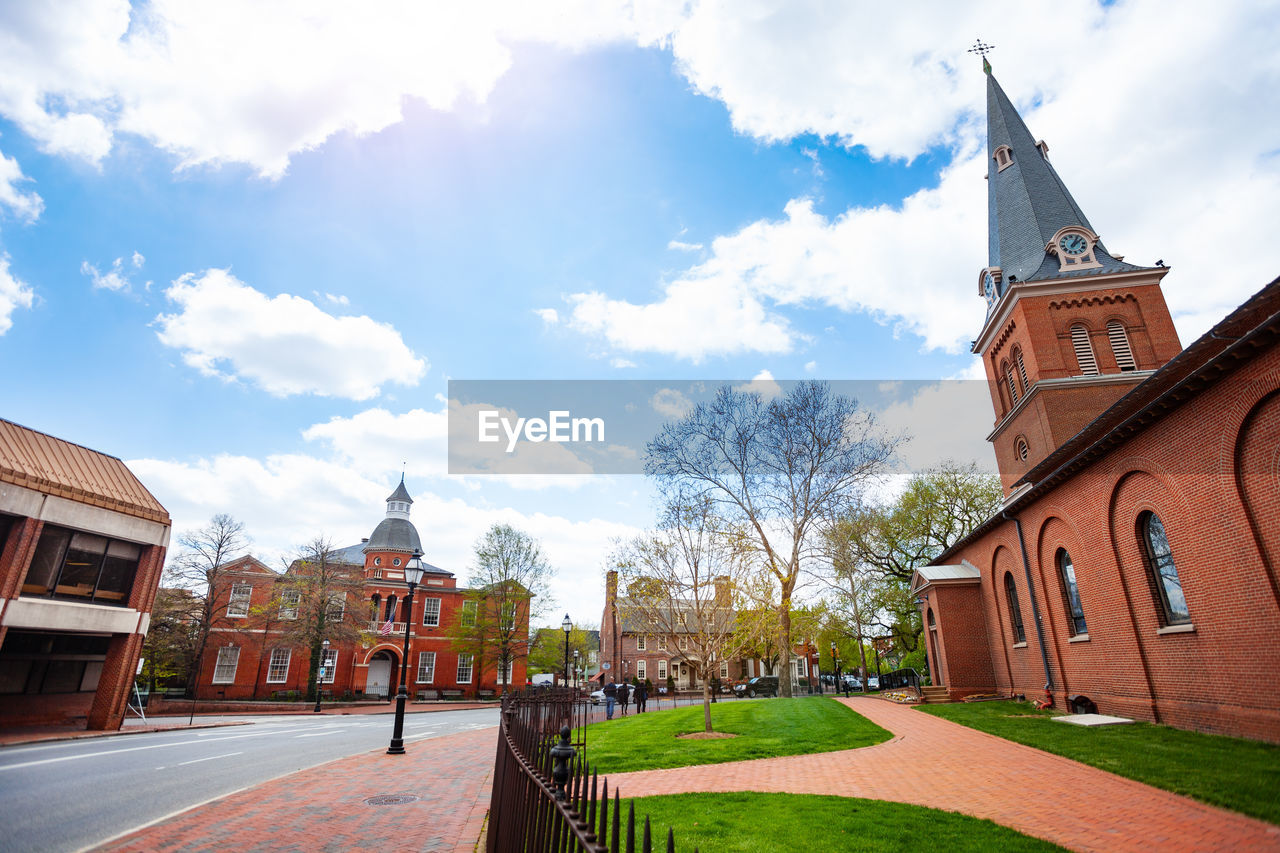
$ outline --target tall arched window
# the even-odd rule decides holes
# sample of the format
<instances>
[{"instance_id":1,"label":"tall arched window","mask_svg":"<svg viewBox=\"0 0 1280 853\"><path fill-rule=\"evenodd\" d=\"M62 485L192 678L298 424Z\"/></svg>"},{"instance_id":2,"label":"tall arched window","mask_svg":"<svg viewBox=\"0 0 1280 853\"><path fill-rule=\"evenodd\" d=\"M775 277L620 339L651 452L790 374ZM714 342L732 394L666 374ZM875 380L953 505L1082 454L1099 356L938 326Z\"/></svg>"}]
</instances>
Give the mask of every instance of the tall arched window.
<instances>
[{"instance_id":1,"label":"tall arched window","mask_svg":"<svg viewBox=\"0 0 1280 853\"><path fill-rule=\"evenodd\" d=\"M1108 335L1116 362L1122 372L1132 371L1136 369L1136 364L1124 326L1119 320L1112 320L1107 323Z\"/></svg>"},{"instance_id":2,"label":"tall arched window","mask_svg":"<svg viewBox=\"0 0 1280 853\"><path fill-rule=\"evenodd\" d=\"M1005 572L1004 583L1010 621L1013 637L1015 643L1025 643L1026 639L1015 583L1010 572Z\"/></svg>"},{"instance_id":3,"label":"tall arched window","mask_svg":"<svg viewBox=\"0 0 1280 853\"><path fill-rule=\"evenodd\" d=\"M370 607L370 620L375 622L378 618L381 599L380 594L375 593L371 596Z\"/></svg>"},{"instance_id":4,"label":"tall arched window","mask_svg":"<svg viewBox=\"0 0 1280 853\"><path fill-rule=\"evenodd\" d=\"M1087 328L1080 323L1071 327L1070 331L1073 345L1080 372L1083 375L1097 375L1099 371Z\"/></svg>"},{"instance_id":5,"label":"tall arched window","mask_svg":"<svg viewBox=\"0 0 1280 853\"><path fill-rule=\"evenodd\" d=\"M390 595L386 600L386 605L384 618L388 621L395 621L397 597L394 595Z\"/></svg>"},{"instance_id":6,"label":"tall arched window","mask_svg":"<svg viewBox=\"0 0 1280 853\"><path fill-rule=\"evenodd\" d=\"M1012 404L1016 405L1019 398L1019 393L1012 367L1006 365L1005 372Z\"/></svg>"},{"instance_id":7,"label":"tall arched window","mask_svg":"<svg viewBox=\"0 0 1280 853\"><path fill-rule=\"evenodd\" d=\"M1147 511L1138 518L1138 527L1146 554L1149 573L1156 596L1161 621L1164 626L1191 623L1189 611L1163 523L1155 513Z\"/></svg>"},{"instance_id":8,"label":"tall arched window","mask_svg":"<svg viewBox=\"0 0 1280 853\"><path fill-rule=\"evenodd\" d=\"M1066 550L1060 548L1057 553L1056 561L1062 588L1069 629L1072 636L1087 634L1086 622L1078 589L1072 558Z\"/></svg>"},{"instance_id":9,"label":"tall arched window","mask_svg":"<svg viewBox=\"0 0 1280 853\"><path fill-rule=\"evenodd\" d=\"M1029 388L1029 383L1021 349L1015 351L1014 355L1019 375L1021 379L1024 394Z\"/></svg>"}]
</instances>

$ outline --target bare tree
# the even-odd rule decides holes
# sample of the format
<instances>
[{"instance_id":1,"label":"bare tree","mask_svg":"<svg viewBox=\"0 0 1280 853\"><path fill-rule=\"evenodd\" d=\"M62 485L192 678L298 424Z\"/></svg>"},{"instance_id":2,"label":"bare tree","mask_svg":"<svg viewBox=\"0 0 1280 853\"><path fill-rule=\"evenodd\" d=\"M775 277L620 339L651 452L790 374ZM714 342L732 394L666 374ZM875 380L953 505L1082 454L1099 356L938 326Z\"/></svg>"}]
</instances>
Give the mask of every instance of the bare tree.
<instances>
[{"instance_id":1,"label":"bare tree","mask_svg":"<svg viewBox=\"0 0 1280 853\"><path fill-rule=\"evenodd\" d=\"M764 580L754 562L746 535L716 515L711 500L704 497L689 503L674 502L665 507L657 530L622 544L613 559L627 594L618 602L621 617L640 633L653 633L702 673L705 732L713 731L710 708L712 673L721 661L738 657L743 650L750 647L772 619L758 608L741 607L747 600L747 592Z\"/></svg>"},{"instance_id":2,"label":"bare tree","mask_svg":"<svg viewBox=\"0 0 1280 853\"><path fill-rule=\"evenodd\" d=\"M215 515L204 528L186 531L178 537L179 550L165 568L165 585L186 590L187 594L173 597L171 601L175 609L170 615L187 626L196 652L190 659L186 675L186 686L193 695L204 652L213 622L225 613L229 601L223 597L223 574L228 571L228 565L244 552L249 544L242 523L226 513Z\"/></svg>"},{"instance_id":3,"label":"bare tree","mask_svg":"<svg viewBox=\"0 0 1280 853\"><path fill-rule=\"evenodd\" d=\"M317 682L323 641L327 639L332 645L355 644L368 632L361 628L364 610L362 569L336 560L332 543L324 536L318 536L301 548L279 579L269 608L276 608L274 615L285 615L279 620L281 641L286 646L307 650L309 657L307 695L313 701L319 686Z\"/></svg>"},{"instance_id":4,"label":"bare tree","mask_svg":"<svg viewBox=\"0 0 1280 853\"><path fill-rule=\"evenodd\" d=\"M749 528L763 563L779 585L777 616L782 634L781 695L793 696L790 666L792 645L791 602L805 565L820 545L815 536L826 522L857 502L861 492L884 472L898 441L882 432L854 399L834 394L825 382L801 382L785 395L765 401L760 394L722 386L711 402L699 404L681 420L667 424L647 446L646 473L658 478L665 488L685 498L706 497L714 502L718 513Z\"/></svg>"},{"instance_id":5,"label":"bare tree","mask_svg":"<svg viewBox=\"0 0 1280 853\"><path fill-rule=\"evenodd\" d=\"M494 524L475 545L475 560L468 583L470 588L454 630L455 648L473 654L477 672L483 672L488 660L496 671L500 691L506 691L516 658L528 656L530 641L529 627L531 620L545 613L552 603L548 582L552 571L536 538L508 524Z\"/></svg>"}]
</instances>

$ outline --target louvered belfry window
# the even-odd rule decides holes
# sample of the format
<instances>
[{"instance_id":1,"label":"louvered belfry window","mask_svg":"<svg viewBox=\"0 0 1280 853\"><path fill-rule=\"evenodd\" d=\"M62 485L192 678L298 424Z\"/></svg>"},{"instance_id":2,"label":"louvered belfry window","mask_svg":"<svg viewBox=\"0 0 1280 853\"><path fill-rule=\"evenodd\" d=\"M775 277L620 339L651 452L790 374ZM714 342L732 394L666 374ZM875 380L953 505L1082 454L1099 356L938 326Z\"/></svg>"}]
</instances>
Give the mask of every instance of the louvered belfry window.
<instances>
[{"instance_id":1,"label":"louvered belfry window","mask_svg":"<svg viewBox=\"0 0 1280 853\"><path fill-rule=\"evenodd\" d=\"M1024 391L1029 388L1029 384L1021 350L1015 352L1015 359Z\"/></svg>"},{"instance_id":2,"label":"louvered belfry window","mask_svg":"<svg viewBox=\"0 0 1280 853\"><path fill-rule=\"evenodd\" d=\"M1086 375L1095 375L1099 372L1089 337L1088 330L1082 325L1071 326L1071 335L1074 349L1081 374Z\"/></svg>"},{"instance_id":3,"label":"louvered belfry window","mask_svg":"<svg viewBox=\"0 0 1280 853\"><path fill-rule=\"evenodd\" d=\"M1018 391L1013 371L1011 367L1006 367L1005 372L1011 399L1011 405L1016 405L1018 401L1019 397Z\"/></svg>"},{"instance_id":4,"label":"louvered belfry window","mask_svg":"<svg viewBox=\"0 0 1280 853\"><path fill-rule=\"evenodd\" d=\"M1117 364L1121 371L1132 371L1136 369L1136 363L1133 356L1124 326L1119 320L1112 320L1107 323L1108 333L1111 345Z\"/></svg>"}]
</instances>

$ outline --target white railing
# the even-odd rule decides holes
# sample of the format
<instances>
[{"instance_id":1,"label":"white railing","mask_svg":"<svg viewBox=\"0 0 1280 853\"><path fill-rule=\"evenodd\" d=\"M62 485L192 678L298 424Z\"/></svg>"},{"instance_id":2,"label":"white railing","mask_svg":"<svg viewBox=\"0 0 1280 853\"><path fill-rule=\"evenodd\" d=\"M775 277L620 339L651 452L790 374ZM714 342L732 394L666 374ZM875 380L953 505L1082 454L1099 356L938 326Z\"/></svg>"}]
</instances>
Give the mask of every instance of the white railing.
<instances>
[{"instance_id":1,"label":"white railing","mask_svg":"<svg viewBox=\"0 0 1280 853\"><path fill-rule=\"evenodd\" d=\"M406 626L405 622L393 622L391 633L385 636L403 638ZM383 627L386 623L385 621L370 621L368 624L368 630L375 634L381 634Z\"/></svg>"}]
</instances>

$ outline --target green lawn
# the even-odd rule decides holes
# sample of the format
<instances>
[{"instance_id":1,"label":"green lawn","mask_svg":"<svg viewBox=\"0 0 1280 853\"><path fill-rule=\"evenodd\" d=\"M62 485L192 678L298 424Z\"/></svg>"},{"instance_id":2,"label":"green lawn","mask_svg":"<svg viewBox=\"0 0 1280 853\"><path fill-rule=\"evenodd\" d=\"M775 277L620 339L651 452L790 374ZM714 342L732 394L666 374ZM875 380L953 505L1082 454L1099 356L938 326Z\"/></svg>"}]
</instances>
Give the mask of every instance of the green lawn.
<instances>
[{"instance_id":1,"label":"green lawn","mask_svg":"<svg viewBox=\"0 0 1280 853\"><path fill-rule=\"evenodd\" d=\"M870 850L881 851L918 851L923 849L957 851L1058 851L1062 848L979 818L907 804L830 796L743 792L739 793L711 793L635 798L639 839L645 813L651 817L655 849L665 849L666 828L673 825L677 850L691 851L696 847L703 853L774 853L781 850L803 850L809 853ZM621 819L626 820L625 803Z\"/></svg>"},{"instance_id":2,"label":"green lawn","mask_svg":"<svg viewBox=\"0 0 1280 853\"><path fill-rule=\"evenodd\" d=\"M625 717L590 725L587 730L587 759L603 774L676 767L840 750L871 745L890 739L890 733L828 697L807 697L790 699L733 700L712 704L713 729L739 735L735 738L710 740L680 740L678 734L703 731L703 707L699 705Z\"/></svg>"},{"instance_id":3,"label":"green lawn","mask_svg":"<svg viewBox=\"0 0 1280 853\"><path fill-rule=\"evenodd\" d=\"M1051 712L1036 711L1030 703L995 701L921 706L917 709L1003 738L1054 753L1135 780L1274 823L1280 823L1280 746L1235 738L1193 732L1140 722L1123 725L1088 728L1050 721Z\"/></svg>"}]
</instances>

